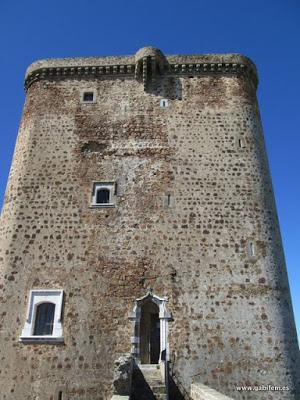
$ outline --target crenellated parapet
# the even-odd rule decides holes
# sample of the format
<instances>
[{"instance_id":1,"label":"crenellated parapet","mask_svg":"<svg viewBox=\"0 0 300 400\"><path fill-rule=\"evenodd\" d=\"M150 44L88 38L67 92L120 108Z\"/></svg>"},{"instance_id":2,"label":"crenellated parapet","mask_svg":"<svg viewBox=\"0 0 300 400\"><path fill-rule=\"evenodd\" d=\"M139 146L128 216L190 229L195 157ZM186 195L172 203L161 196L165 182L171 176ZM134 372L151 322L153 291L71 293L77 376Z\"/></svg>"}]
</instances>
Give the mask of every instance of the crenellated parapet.
<instances>
[{"instance_id":1,"label":"crenellated parapet","mask_svg":"<svg viewBox=\"0 0 300 400\"><path fill-rule=\"evenodd\" d=\"M151 47L146 47L139 50L134 57L122 57L113 61L109 57L103 58L94 58L90 64L82 63L80 59L63 59L56 63L56 60L47 60L34 63L29 69L25 78L25 91L35 82L42 80L83 79L130 78L134 78L143 84L145 92L154 82L162 77L173 76L186 76L191 77L207 75L225 75L242 76L251 81L256 89L258 82L258 78L255 66L248 58L237 54L220 55L176 56L166 56L158 49ZM103 65L106 60L110 62Z\"/></svg>"}]
</instances>

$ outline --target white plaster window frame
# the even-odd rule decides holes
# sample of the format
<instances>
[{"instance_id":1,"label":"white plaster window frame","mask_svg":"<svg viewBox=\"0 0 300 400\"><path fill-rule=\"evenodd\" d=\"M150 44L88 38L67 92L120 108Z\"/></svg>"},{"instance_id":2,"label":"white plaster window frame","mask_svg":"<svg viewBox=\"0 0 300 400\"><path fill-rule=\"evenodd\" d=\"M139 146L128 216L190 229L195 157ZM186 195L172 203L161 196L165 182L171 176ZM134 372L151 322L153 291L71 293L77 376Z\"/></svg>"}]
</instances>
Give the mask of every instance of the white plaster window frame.
<instances>
[{"instance_id":1,"label":"white plaster window frame","mask_svg":"<svg viewBox=\"0 0 300 400\"><path fill-rule=\"evenodd\" d=\"M96 89L90 88L85 88L80 91L80 103L83 104L95 104L97 101L97 94ZM90 101L84 100L84 97L85 93L93 93L93 100Z\"/></svg>"},{"instance_id":2,"label":"white plaster window frame","mask_svg":"<svg viewBox=\"0 0 300 400\"><path fill-rule=\"evenodd\" d=\"M96 181L98 182L93 182L92 195L90 207L93 208L111 208L116 206L116 182L112 181L113 182L102 182ZM97 200L97 191L103 189L108 189L109 191L109 202L107 203L97 203L96 198Z\"/></svg>"},{"instance_id":3,"label":"white plaster window frame","mask_svg":"<svg viewBox=\"0 0 300 400\"><path fill-rule=\"evenodd\" d=\"M168 108L170 104L169 105L169 100L165 98L164 98L160 100L160 107L163 108Z\"/></svg>"},{"instance_id":4,"label":"white plaster window frame","mask_svg":"<svg viewBox=\"0 0 300 400\"><path fill-rule=\"evenodd\" d=\"M19 341L23 343L40 343L55 344L64 342L63 334L62 321L62 317L63 299L64 293L62 289L42 289L40 290L30 290L29 297L29 301L27 309L26 319ZM43 303L51 303L55 305L55 310L53 326L53 330L51 335L33 335L35 324L37 306Z\"/></svg>"}]
</instances>

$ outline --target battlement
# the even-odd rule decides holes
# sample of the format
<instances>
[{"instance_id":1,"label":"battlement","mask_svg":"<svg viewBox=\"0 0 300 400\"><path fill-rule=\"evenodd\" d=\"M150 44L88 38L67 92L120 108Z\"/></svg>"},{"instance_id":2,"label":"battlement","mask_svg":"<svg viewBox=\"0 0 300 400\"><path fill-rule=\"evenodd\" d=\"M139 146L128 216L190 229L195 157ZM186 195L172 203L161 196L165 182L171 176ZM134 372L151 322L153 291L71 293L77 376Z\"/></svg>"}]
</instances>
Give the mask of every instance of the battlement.
<instances>
[{"instance_id":1,"label":"battlement","mask_svg":"<svg viewBox=\"0 0 300 400\"><path fill-rule=\"evenodd\" d=\"M145 47L137 51L136 56L102 57L74 58L50 59L40 60L31 64L27 70L25 77L25 90L34 82L41 80L54 80L84 78L97 78L101 79L110 78L134 78L144 83L145 90L149 84L160 76L188 76L219 75L241 75L249 78L256 89L258 82L258 77L256 67L250 59L240 54L178 55L172 55L166 56L158 49L151 47Z\"/></svg>"}]
</instances>

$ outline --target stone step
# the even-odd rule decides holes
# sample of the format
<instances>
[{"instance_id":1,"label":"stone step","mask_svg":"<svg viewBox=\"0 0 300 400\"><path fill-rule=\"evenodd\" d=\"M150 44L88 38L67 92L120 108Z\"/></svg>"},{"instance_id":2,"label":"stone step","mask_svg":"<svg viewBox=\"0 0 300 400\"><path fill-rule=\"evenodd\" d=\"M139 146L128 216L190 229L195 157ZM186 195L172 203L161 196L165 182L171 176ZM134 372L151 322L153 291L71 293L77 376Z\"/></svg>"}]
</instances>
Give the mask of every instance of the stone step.
<instances>
[{"instance_id":1,"label":"stone step","mask_svg":"<svg viewBox=\"0 0 300 400\"><path fill-rule=\"evenodd\" d=\"M160 392L161 388L165 388L165 386L163 382L147 382L147 386L153 391L155 390ZM135 384L136 389L141 389L146 386L145 385L145 384L140 383L136 383L138 384Z\"/></svg>"},{"instance_id":2,"label":"stone step","mask_svg":"<svg viewBox=\"0 0 300 400\"><path fill-rule=\"evenodd\" d=\"M148 382L147 380L147 384L151 389L152 391L155 388L165 387L164 383L161 381L156 381ZM142 383L139 382L135 384L135 387L138 389L140 389L144 387L145 385L146 384Z\"/></svg>"},{"instance_id":3,"label":"stone step","mask_svg":"<svg viewBox=\"0 0 300 400\"><path fill-rule=\"evenodd\" d=\"M164 385L164 381L160 378L146 377L144 375L144 381L145 381L151 386L155 386Z\"/></svg>"},{"instance_id":4,"label":"stone step","mask_svg":"<svg viewBox=\"0 0 300 400\"><path fill-rule=\"evenodd\" d=\"M136 390L133 397L134 399L143 400L165 400L166 398L166 394L164 393L146 393L142 390L136 391L138 390Z\"/></svg>"},{"instance_id":5,"label":"stone step","mask_svg":"<svg viewBox=\"0 0 300 400\"><path fill-rule=\"evenodd\" d=\"M160 369L160 364L139 364L139 368L142 369Z\"/></svg>"},{"instance_id":6,"label":"stone step","mask_svg":"<svg viewBox=\"0 0 300 400\"><path fill-rule=\"evenodd\" d=\"M150 381L148 382L155 381L162 381L163 379L159 365L152 364L148 365L144 365L139 366L140 370L144 377L146 381Z\"/></svg>"},{"instance_id":7,"label":"stone step","mask_svg":"<svg viewBox=\"0 0 300 400\"><path fill-rule=\"evenodd\" d=\"M158 373L144 373L142 370L141 372L145 379L161 381L163 381L163 378L160 372Z\"/></svg>"},{"instance_id":8,"label":"stone step","mask_svg":"<svg viewBox=\"0 0 300 400\"><path fill-rule=\"evenodd\" d=\"M143 364L138 366L134 375L134 383L133 400L166 400L166 390L163 377L160 369L160 365L154 364Z\"/></svg>"},{"instance_id":9,"label":"stone step","mask_svg":"<svg viewBox=\"0 0 300 400\"><path fill-rule=\"evenodd\" d=\"M157 386L151 386L152 392L155 394L165 394L166 392L166 390L165 385L161 385Z\"/></svg>"}]
</instances>

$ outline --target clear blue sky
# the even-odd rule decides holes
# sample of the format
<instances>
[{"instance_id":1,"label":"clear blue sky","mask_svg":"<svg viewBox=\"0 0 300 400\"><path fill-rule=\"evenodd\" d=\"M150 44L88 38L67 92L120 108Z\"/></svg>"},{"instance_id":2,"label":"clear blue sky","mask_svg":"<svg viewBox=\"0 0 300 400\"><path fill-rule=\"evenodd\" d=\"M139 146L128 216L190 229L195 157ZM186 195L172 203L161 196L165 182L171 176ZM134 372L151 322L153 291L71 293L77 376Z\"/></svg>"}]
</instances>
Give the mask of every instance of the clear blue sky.
<instances>
[{"instance_id":1,"label":"clear blue sky","mask_svg":"<svg viewBox=\"0 0 300 400\"><path fill-rule=\"evenodd\" d=\"M299 266L300 234L300 187L299 183L300 163L299 151L300 143L300 45L300 0L187 0L183 1L171 0L115 0L111 1L91 0L87 1L67 0L38 1L34 0L0 0L0 153L0 198L2 202L24 99L23 80L26 67L36 59L54 57L111 55L122 54L134 54L138 48L148 45L159 47L167 54L215 53L238 52L249 56L257 65L260 77L258 94L281 227L296 319L300 333L300 271Z\"/></svg>"}]
</instances>

